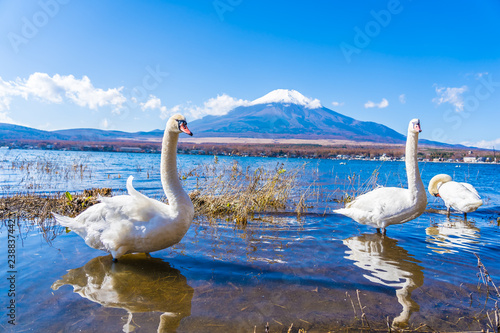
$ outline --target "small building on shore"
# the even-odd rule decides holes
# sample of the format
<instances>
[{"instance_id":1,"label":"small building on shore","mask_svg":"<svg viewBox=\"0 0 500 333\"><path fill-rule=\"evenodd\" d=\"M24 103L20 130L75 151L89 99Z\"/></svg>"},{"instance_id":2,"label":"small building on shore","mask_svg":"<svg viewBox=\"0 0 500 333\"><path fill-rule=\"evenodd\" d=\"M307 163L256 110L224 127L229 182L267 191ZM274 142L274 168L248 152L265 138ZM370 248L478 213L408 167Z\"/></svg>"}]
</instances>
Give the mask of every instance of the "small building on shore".
<instances>
[{"instance_id":1,"label":"small building on shore","mask_svg":"<svg viewBox=\"0 0 500 333\"><path fill-rule=\"evenodd\" d=\"M474 156L464 156L463 159L464 163L476 163L477 161L476 157Z\"/></svg>"},{"instance_id":2,"label":"small building on shore","mask_svg":"<svg viewBox=\"0 0 500 333\"><path fill-rule=\"evenodd\" d=\"M142 152L142 149L138 147L122 147L121 146L120 151L123 152L138 153Z\"/></svg>"}]
</instances>

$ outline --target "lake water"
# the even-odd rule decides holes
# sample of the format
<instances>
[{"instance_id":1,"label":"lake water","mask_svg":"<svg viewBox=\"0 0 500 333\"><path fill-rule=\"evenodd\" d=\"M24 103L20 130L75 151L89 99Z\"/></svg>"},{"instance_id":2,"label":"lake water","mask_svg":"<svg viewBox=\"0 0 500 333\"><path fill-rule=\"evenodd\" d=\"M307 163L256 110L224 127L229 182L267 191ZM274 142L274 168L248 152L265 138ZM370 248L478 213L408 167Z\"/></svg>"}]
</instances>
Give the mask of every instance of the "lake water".
<instances>
[{"instance_id":1,"label":"lake water","mask_svg":"<svg viewBox=\"0 0 500 333\"><path fill-rule=\"evenodd\" d=\"M286 170L303 167L305 171L301 173L299 193L308 190L320 193L309 200L310 210L298 219L293 213L263 214L243 227L224 220L213 222L197 217L183 240L174 247L153 253L151 259L138 254L125 257L114 265L106 253L88 247L77 234L56 228L54 241L48 243L37 225L22 219L12 232L16 239L15 274L8 266L8 221L2 221L0 232L2 259L0 331L27 332L252 332L264 332L267 322L271 332L287 332L290 326L313 332L365 327L387 329L386 322L403 327L451 331L489 329L486 313L493 311L495 298L486 299L486 284L481 282L475 254L479 256L494 281L500 284L500 233L498 219L500 212L500 166L483 164L419 163L425 186L436 173L448 173L457 181L466 181L474 185L484 200L484 205L465 220L460 214L445 215L427 212L411 222L388 227L386 236L379 235L373 229L331 212L341 205L331 199L361 188L375 171L379 172L377 183L386 186L406 186L404 162L347 161L234 157L218 157L218 164L232 165L236 160L240 167L275 169L281 162ZM157 199L162 196L159 172L159 154L145 154L7 150L0 152L0 197L20 193L43 193L72 192L94 187L111 187L116 194L123 190L128 176L133 175L136 189ZM214 162L214 156L179 155L179 171L186 172ZM428 208L445 209L440 199L428 195ZM188 192L196 187L196 179L188 174L183 184ZM15 326L8 324L11 298L15 300ZM16 298L8 295L13 286ZM361 306L367 321L362 321Z\"/></svg>"}]
</instances>

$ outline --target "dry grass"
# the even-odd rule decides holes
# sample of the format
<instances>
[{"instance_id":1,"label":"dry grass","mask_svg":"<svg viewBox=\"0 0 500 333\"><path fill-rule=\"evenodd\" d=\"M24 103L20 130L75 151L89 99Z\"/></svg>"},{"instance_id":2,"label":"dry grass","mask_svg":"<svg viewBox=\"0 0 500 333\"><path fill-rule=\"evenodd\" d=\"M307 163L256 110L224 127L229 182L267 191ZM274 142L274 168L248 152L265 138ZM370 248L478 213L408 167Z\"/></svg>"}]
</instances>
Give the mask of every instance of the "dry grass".
<instances>
[{"instance_id":1,"label":"dry grass","mask_svg":"<svg viewBox=\"0 0 500 333\"><path fill-rule=\"evenodd\" d=\"M346 205L357 197L366 193L378 187L378 183L381 165L373 171L370 177L363 182L361 180L361 175L354 173L348 176L348 182L345 186L345 188L341 197L334 199L335 202L342 203Z\"/></svg>"},{"instance_id":2,"label":"dry grass","mask_svg":"<svg viewBox=\"0 0 500 333\"><path fill-rule=\"evenodd\" d=\"M476 316L476 320L480 323L480 318L482 313L484 312L486 316L483 315L482 317L487 319L485 325L488 331L491 330L498 333L500 332L500 310L498 304L500 300L500 291L494 282L485 266L478 255L474 253L478 261L477 265L479 272L479 278L478 291L480 291L484 286L486 295L486 300L484 304L484 309ZM488 309L487 304L490 299L495 303L492 309Z\"/></svg>"},{"instance_id":3,"label":"dry grass","mask_svg":"<svg viewBox=\"0 0 500 333\"><path fill-rule=\"evenodd\" d=\"M36 192L42 190L48 191L52 189L55 184L60 184L64 182L70 183L76 180L92 179L92 170L88 163L88 160L84 157L74 159L70 161L63 161L55 160L47 156L40 156L36 159L22 158L20 154L11 161L0 161L0 169L6 170L7 174L11 172L21 174L20 180L16 180L17 184L4 185L0 185L0 191L5 191L10 192L13 188L18 189L22 189L23 193Z\"/></svg>"},{"instance_id":4,"label":"dry grass","mask_svg":"<svg viewBox=\"0 0 500 333\"><path fill-rule=\"evenodd\" d=\"M277 164L274 169L266 170L262 167L254 169L241 167L236 161L230 165L220 165L216 157L213 164L205 165L179 176L184 180L195 177L196 181L196 189L189 194L195 207L196 215L200 215L210 218L222 218L240 224L245 224L249 219L253 219L257 213L268 212L295 212L298 216L307 209L306 203L309 191L299 191L299 179L304 171L304 167L297 168L292 170L286 170L282 163ZM106 196L111 195L111 189L106 188L88 190L73 195L68 192L56 195L22 194L0 198L0 219L20 219L35 220L42 223L52 217L51 212L73 217L92 205L98 202L97 195ZM23 169L31 167L23 164ZM49 167L49 174L54 169Z\"/></svg>"},{"instance_id":5,"label":"dry grass","mask_svg":"<svg viewBox=\"0 0 500 333\"><path fill-rule=\"evenodd\" d=\"M9 219L21 219L36 220L43 222L48 219L52 218L52 212L73 217L77 215L89 207L98 202L98 195L107 196L111 196L111 189L106 188L94 189L86 190L82 193L71 196L68 192L51 196L42 196L34 194L20 194L9 197L4 197L0 198L0 220Z\"/></svg>"},{"instance_id":6,"label":"dry grass","mask_svg":"<svg viewBox=\"0 0 500 333\"><path fill-rule=\"evenodd\" d=\"M273 170L265 170L262 166L255 169L248 167L243 169L236 160L232 165L220 166L216 158L213 164L206 166L201 170L194 170L185 177L192 175L196 176L197 189L190 194L197 215L203 215L210 218L223 218L233 221L238 224L245 224L249 219L253 219L256 213L264 212L293 211L299 215L306 210L306 193L299 193L298 181L305 168L303 167L287 171L282 163L277 164ZM296 201L291 199L296 197Z\"/></svg>"}]
</instances>

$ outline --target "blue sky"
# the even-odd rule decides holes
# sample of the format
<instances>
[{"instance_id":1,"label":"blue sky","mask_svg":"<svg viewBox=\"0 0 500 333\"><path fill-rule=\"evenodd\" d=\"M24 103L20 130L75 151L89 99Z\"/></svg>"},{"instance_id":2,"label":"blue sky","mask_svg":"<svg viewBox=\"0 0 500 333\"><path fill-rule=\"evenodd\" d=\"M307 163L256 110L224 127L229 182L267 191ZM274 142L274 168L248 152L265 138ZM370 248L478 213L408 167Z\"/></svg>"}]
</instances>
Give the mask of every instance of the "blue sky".
<instances>
[{"instance_id":1,"label":"blue sky","mask_svg":"<svg viewBox=\"0 0 500 333\"><path fill-rule=\"evenodd\" d=\"M184 113L190 121L208 114L220 114L245 101L252 101L275 89L294 89L311 98L320 100L322 105L356 119L381 123L404 134L411 118L418 117L422 120L423 138L452 143L466 143L487 147L500 146L500 27L500 4L499 0L457 1L390 0L386 1L266 1L254 0L160 1L104 1L48 0L30 1L0 0L0 122L8 122L47 130L86 127L134 131L160 129L164 127L165 118L176 112Z\"/></svg>"}]
</instances>

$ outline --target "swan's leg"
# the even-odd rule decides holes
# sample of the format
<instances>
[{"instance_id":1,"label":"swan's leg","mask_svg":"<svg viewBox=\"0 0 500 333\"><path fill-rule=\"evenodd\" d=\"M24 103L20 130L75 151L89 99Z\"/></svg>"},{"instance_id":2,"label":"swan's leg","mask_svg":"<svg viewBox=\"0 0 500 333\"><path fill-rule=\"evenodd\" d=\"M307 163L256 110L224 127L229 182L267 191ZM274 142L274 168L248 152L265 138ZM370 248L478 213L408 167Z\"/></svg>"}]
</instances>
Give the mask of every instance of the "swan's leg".
<instances>
[{"instance_id":1,"label":"swan's leg","mask_svg":"<svg viewBox=\"0 0 500 333\"><path fill-rule=\"evenodd\" d=\"M376 232L378 233L382 233L381 232L380 228L376 228Z\"/></svg>"},{"instance_id":2,"label":"swan's leg","mask_svg":"<svg viewBox=\"0 0 500 333\"><path fill-rule=\"evenodd\" d=\"M464 212L464 220L467 221L467 213Z\"/></svg>"},{"instance_id":3,"label":"swan's leg","mask_svg":"<svg viewBox=\"0 0 500 333\"><path fill-rule=\"evenodd\" d=\"M148 258L152 258L149 252L145 252L146 257Z\"/></svg>"},{"instance_id":4,"label":"swan's leg","mask_svg":"<svg viewBox=\"0 0 500 333\"><path fill-rule=\"evenodd\" d=\"M449 217L451 212L451 208L449 207L447 207L447 216Z\"/></svg>"},{"instance_id":5,"label":"swan's leg","mask_svg":"<svg viewBox=\"0 0 500 333\"><path fill-rule=\"evenodd\" d=\"M382 228L382 233L385 237L386 233L386 228L384 228L386 227Z\"/></svg>"}]
</instances>

